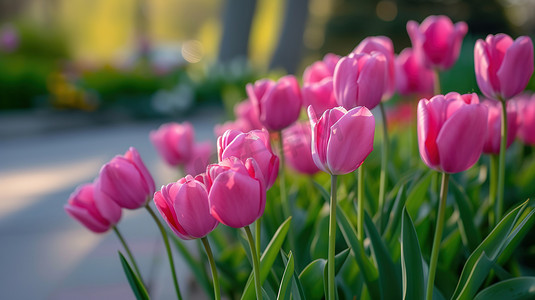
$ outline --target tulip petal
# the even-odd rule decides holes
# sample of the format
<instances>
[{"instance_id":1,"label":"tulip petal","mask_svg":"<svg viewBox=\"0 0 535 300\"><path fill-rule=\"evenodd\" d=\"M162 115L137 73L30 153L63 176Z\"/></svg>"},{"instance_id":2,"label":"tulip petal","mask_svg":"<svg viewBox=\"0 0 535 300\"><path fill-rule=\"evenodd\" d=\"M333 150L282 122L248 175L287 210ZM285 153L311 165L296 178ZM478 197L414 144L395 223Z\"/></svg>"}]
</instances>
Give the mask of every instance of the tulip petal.
<instances>
[{"instance_id":1,"label":"tulip petal","mask_svg":"<svg viewBox=\"0 0 535 300\"><path fill-rule=\"evenodd\" d=\"M180 188L175 198L173 210L174 209L178 222L191 238L201 238L205 236L213 230L217 226L217 222L210 214L208 199L208 194L204 186L196 181L190 176L190 177Z\"/></svg>"},{"instance_id":2,"label":"tulip petal","mask_svg":"<svg viewBox=\"0 0 535 300\"><path fill-rule=\"evenodd\" d=\"M329 140L327 146L327 165L332 174L338 175L350 173L358 168L373 149L373 143L375 128L375 119L369 110L365 107L357 107L350 110L331 126Z\"/></svg>"},{"instance_id":3,"label":"tulip petal","mask_svg":"<svg viewBox=\"0 0 535 300\"><path fill-rule=\"evenodd\" d=\"M340 59L336 66L333 77L333 91L335 95L337 103L347 109L350 109L356 106L356 104L358 93L358 89L357 80L358 72L356 72L358 65L358 61L353 55L348 57L344 57Z\"/></svg>"},{"instance_id":4,"label":"tulip petal","mask_svg":"<svg viewBox=\"0 0 535 300\"><path fill-rule=\"evenodd\" d=\"M486 107L480 104L468 105L462 107L447 120L442 127L436 141L439 151L441 170L448 173L455 173L464 171L471 167L479 159L486 136L487 115L487 111Z\"/></svg>"},{"instance_id":5,"label":"tulip petal","mask_svg":"<svg viewBox=\"0 0 535 300\"><path fill-rule=\"evenodd\" d=\"M500 82L502 96L506 99L509 99L523 91L531 77L534 69L534 55L533 44L530 38L523 36L525 37L520 37L508 48L503 60L501 66L497 72L497 76Z\"/></svg>"},{"instance_id":6,"label":"tulip petal","mask_svg":"<svg viewBox=\"0 0 535 300\"><path fill-rule=\"evenodd\" d=\"M357 83L358 89L358 105L367 107L368 109L372 109L380 103L385 90L388 78L386 57L382 53L374 52L365 62L358 75Z\"/></svg>"}]
</instances>

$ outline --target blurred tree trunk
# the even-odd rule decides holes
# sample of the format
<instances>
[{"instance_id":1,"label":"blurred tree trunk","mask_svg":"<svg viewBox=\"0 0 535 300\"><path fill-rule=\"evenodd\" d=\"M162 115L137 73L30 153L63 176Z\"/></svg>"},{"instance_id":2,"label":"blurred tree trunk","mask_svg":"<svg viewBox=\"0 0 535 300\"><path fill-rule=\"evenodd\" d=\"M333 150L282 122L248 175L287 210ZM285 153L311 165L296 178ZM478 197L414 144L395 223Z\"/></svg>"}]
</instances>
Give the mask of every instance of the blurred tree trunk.
<instances>
[{"instance_id":1,"label":"blurred tree trunk","mask_svg":"<svg viewBox=\"0 0 535 300\"><path fill-rule=\"evenodd\" d=\"M222 23L223 29L222 37L219 49L218 60L220 62L228 62L236 58L247 58L250 31L256 6L257 0L226 0L223 15L223 19Z\"/></svg>"},{"instance_id":2,"label":"blurred tree trunk","mask_svg":"<svg viewBox=\"0 0 535 300\"><path fill-rule=\"evenodd\" d=\"M282 68L291 74L295 73L301 58L303 47L303 38L305 27L308 17L309 7L308 9L309 0L287 0L286 3L284 18L282 29L277 46L271 60L269 67L271 69L278 68Z\"/></svg>"}]
</instances>

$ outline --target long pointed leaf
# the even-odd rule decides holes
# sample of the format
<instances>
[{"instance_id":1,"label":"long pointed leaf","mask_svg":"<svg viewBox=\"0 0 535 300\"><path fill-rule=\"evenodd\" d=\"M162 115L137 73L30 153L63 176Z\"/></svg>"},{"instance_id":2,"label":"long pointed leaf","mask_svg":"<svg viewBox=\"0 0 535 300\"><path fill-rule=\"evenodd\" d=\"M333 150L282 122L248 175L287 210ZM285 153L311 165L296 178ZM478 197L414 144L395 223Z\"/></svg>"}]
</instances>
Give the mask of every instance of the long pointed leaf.
<instances>
[{"instance_id":1,"label":"long pointed leaf","mask_svg":"<svg viewBox=\"0 0 535 300\"><path fill-rule=\"evenodd\" d=\"M366 255L362 246L358 239L357 235L353 226L349 221L344 211L338 207L337 219L340 230L348 246L350 246L356 261L361 271L369 293L373 299L380 299L379 278L379 274L376 268Z\"/></svg>"},{"instance_id":2,"label":"long pointed leaf","mask_svg":"<svg viewBox=\"0 0 535 300\"><path fill-rule=\"evenodd\" d=\"M456 207L460 215L459 221L459 228L461 235L462 240L464 245L471 251L475 250L477 246L481 241L481 237L479 232L474 222L474 215L469 199L464 190L458 183L451 179L455 201Z\"/></svg>"},{"instance_id":3,"label":"long pointed leaf","mask_svg":"<svg viewBox=\"0 0 535 300\"><path fill-rule=\"evenodd\" d=\"M425 291L426 287L425 282L422 263L423 259L416 231L408 213L405 208L403 211L401 230L401 252L403 295L403 299L408 300L417 300L425 298Z\"/></svg>"},{"instance_id":4,"label":"long pointed leaf","mask_svg":"<svg viewBox=\"0 0 535 300\"><path fill-rule=\"evenodd\" d=\"M476 295L475 300L501 300L505 299L510 300L526 300L535 299L535 277L519 277L499 282L485 289Z\"/></svg>"},{"instance_id":5,"label":"long pointed leaf","mask_svg":"<svg viewBox=\"0 0 535 300\"><path fill-rule=\"evenodd\" d=\"M264 251L260 259L260 281L262 285L266 279L279 252L287 234L290 227L291 221L291 217L290 217L281 224L271 240ZM255 299L255 293L253 281L253 273L251 272L241 299Z\"/></svg>"},{"instance_id":6,"label":"long pointed leaf","mask_svg":"<svg viewBox=\"0 0 535 300\"><path fill-rule=\"evenodd\" d=\"M277 300L282 300L287 299L286 294L287 296L287 290L288 286L292 279L294 271L294 261L293 256L291 251L290 251L287 264L286 265L281 282L278 293L277 298ZM288 293L288 297L289 299L289 295Z\"/></svg>"},{"instance_id":7,"label":"long pointed leaf","mask_svg":"<svg viewBox=\"0 0 535 300\"><path fill-rule=\"evenodd\" d=\"M399 270L393 262L385 244L381 238L372 220L366 212L365 215L364 221L365 225L365 230L371 242L371 251L376 260L379 271L379 280L381 287L382 295L382 299L398 299L402 298L402 290Z\"/></svg>"},{"instance_id":8,"label":"long pointed leaf","mask_svg":"<svg viewBox=\"0 0 535 300\"><path fill-rule=\"evenodd\" d=\"M528 200L515 208L504 217L495 228L476 249L470 256L465 264L455 291L451 299L469 299L473 297L482 283L479 281L482 276L486 277L490 268L507 245L507 241L512 238L511 233L515 227L515 231L512 235L516 235L523 226L514 227L519 217L526 207ZM482 262L487 258L491 265L487 271L483 268L477 266L481 264L488 265Z\"/></svg>"},{"instance_id":9,"label":"long pointed leaf","mask_svg":"<svg viewBox=\"0 0 535 300\"><path fill-rule=\"evenodd\" d=\"M118 251L119 257L125 274L132 290L137 300L141 300L150 299L150 298L143 284L137 275L133 271L131 267L120 251Z\"/></svg>"}]
</instances>

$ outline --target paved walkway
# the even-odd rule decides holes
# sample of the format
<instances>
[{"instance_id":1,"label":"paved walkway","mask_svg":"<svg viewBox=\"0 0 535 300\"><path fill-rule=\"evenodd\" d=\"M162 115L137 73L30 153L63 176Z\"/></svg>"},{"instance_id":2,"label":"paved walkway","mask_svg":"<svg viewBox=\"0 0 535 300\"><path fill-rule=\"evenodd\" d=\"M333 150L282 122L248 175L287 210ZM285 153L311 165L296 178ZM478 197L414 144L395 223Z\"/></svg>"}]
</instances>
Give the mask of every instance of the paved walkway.
<instances>
[{"instance_id":1,"label":"paved walkway","mask_svg":"<svg viewBox=\"0 0 535 300\"><path fill-rule=\"evenodd\" d=\"M32 128L43 128L34 124L19 124L24 121L0 119L0 132L7 133L0 136L0 289L3 299L133 299L117 255L120 245L113 233L98 235L92 233L68 217L62 208L68 197L77 185L93 180L102 165L117 154L122 154L131 146L136 147L153 175L158 187L177 178L177 173L163 163L148 139L148 133L163 122L149 121L86 126L79 122L72 129L48 130L36 134ZM151 295L153 299L174 299L174 293L166 255L157 228L145 211L125 211L119 227L130 244L144 275L152 278ZM198 141L209 139L215 141L212 130L214 124L221 121L223 117L221 109L211 108L192 114L190 122L194 125ZM191 289L191 277L186 273L187 268L175 252L177 269L181 272L179 282L186 300ZM16 134L8 129L10 125L15 130L23 130L23 134Z\"/></svg>"}]
</instances>

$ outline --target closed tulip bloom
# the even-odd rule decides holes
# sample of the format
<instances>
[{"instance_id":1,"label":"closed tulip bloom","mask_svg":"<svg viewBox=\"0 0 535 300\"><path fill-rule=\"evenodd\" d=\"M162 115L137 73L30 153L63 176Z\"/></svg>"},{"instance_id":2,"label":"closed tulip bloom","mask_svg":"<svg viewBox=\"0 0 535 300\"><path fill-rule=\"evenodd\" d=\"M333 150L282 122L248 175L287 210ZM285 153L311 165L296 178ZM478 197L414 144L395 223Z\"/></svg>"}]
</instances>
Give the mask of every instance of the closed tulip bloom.
<instances>
[{"instance_id":1,"label":"closed tulip bloom","mask_svg":"<svg viewBox=\"0 0 535 300\"><path fill-rule=\"evenodd\" d=\"M309 84L318 83L322 81L327 78L332 78L333 74L334 74L334 70L340 58L340 56L330 53L329 53L324 56L323 60L314 62L314 63L306 68L303 73L303 84L305 85Z\"/></svg>"},{"instance_id":2,"label":"closed tulip bloom","mask_svg":"<svg viewBox=\"0 0 535 300\"><path fill-rule=\"evenodd\" d=\"M520 140L527 144L535 145L535 94L533 95L524 94L518 97L517 104L520 126L519 124L518 136Z\"/></svg>"},{"instance_id":3,"label":"closed tulip bloom","mask_svg":"<svg viewBox=\"0 0 535 300\"><path fill-rule=\"evenodd\" d=\"M371 110L379 104L387 87L387 64L385 56L381 53L376 51L371 54L362 53L356 54L352 53L345 57L341 58L336 67L333 78L333 88L337 103L348 110L358 106L364 106Z\"/></svg>"},{"instance_id":4,"label":"closed tulip bloom","mask_svg":"<svg viewBox=\"0 0 535 300\"><path fill-rule=\"evenodd\" d=\"M483 94L489 98L497 100L501 98L505 100L509 99L523 91L527 84L534 70L534 53L532 40L526 36L521 36L514 41L511 37L505 34L497 34L496 36L488 35L485 41L480 39L476 43L474 50L474 60L476 77L478 85Z\"/></svg>"},{"instance_id":5,"label":"closed tulip bloom","mask_svg":"<svg viewBox=\"0 0 535 300\"><path fill-rule=\"evenodd\" d=\"M207 190L205 186L202 182L198 181L189 174L186 177L162 187L160 191L157 191L154 195L154 202L158 210L169 226L178 237L185 240L201 238L204 237L217 227L219 223L210 213Z\"/></svg>"},{"instance_id":6,"label":"closed tulip bloom","mask_svg":"<svg viewBox=\"0 0 535 300\"><path fill-rule=\"evenodd\" d=\"M390 99L395 91L396 87L396 77L395 60L395 56L393 44L390 38L383 36L375 36L373 37L368 37L363 40L359 44L352 52L357 54L358 53L364 53L371 54L376 51L381 53L385 56L387 68L386 79L386 85L382 99L382 100L386 100Z\"/></svg>"},{"instance_id":7,"label":"closed tulip bloom","mask_svg":"<svg viewBox=\"0 0 535 300\"><path fill-rule=\"evenodd\" d=\"M488 123L486 139L483 148L483 152L487 154L500 154L501 130L501 117L502 109L501 105L498 101L490 100L486 100L481 103L488 107ZM517 114L516 102L507 102L507 120L508 128L506 149L512 144L515 139L519 125Z\"/></svg>"},{"instance_id":8,"label":"closed tulip bloom","mask_svg":"<svg viewBox=\"0 0 535 300\"><path fill-rule=\"evenodd\" d=\"M320 115L326 110L338 106L335 96L333 92L333 81L331 76L319 82L304 85L302 89L303 103L305 107L312 106L316 113L316 114Z\"/></svg>"},{"instance_id":9,"label":"closed tulip bloom","mask_svg":"<svg viewBox=\"0 0 535 300\"><path fill-rule=\"evenodd\" d=\"M441 172L454 173L465 171L477 162L481 154L487 131L487 107L480 104L476 94L469 94L461 95L457 93L450 93L446 95L437 95L429 100L425 99L419 101L417 113L417 128L419 149L421 158L429 167Z\"/></svg>"},{"instance_id":10,"label":"closed tulip bloom","mask_svg":"<svg viewBox=\"0 0 535 300\"><path fill-rule=\"evenodd\" d=\"M266 79L259 80L253 84L247 84L246 89L249 97L254 105L261 122L263 126L270 131L279 131L293 124L298 118L301 110L302 102L302 98L298 82L293 75L288 75L281 78L276 82Z\"/></svg>"},{"instance_id":11,"label":"closed tulip bloom","mask_svg":"<svg viewBox=\"0 0 535 300\"><path fill-rule=\"evenodd\" d=\"M94 193L94 184L86 184L78 187L70 196L67 203L64 207L67 214L74 219L78 221L88 229L96 233L102 233L107 231L119 221L121 217L121 208L117 205L113 203L107 207L107 212L106 216L100 211L95 202Z\"/></svg>"},{"instance_id":12,"label":"closed tulip bloom","mask_svg":"<svg viewBox=\"0 0 535 300\"><path fill-rule=\"evenodd\" d=\"M208 166L206 174L205 180L209 189L209 202L211 215L225 225L235 228L240 228L249 225L259 218L264 212L266 196L266 190L263 177L259 168L254 159L250 158L244 163L237 158L233 157L224 160L219 163Z\"/></svg>"},{"instance_id":13,"label":"closed tulip bloom","mask_svg":"<svg viewBox=\"0 0 535 300\"><path fill-rule=\"evenodd\" d=\"M433 71L422 64L422 60L418 58L416 52L410 48L406 48L397 56L396 60L397 74L396 78L397 84L397 89L400 94L405 96L414 95L427 98L432 96L436 79Z\"/></svg>"},{"instance_id":14,"label":"closed tulip bloom","mask_svg":"<svg viewBox=\"0 0 535 300\"><path fill-rule=\"evenodd\" d=\"M99 207L105 203L112 201L124 208L131 209L136 209L146 205L149 199L153 196L155 189L155 184L153 179L143 162L139 154L135 148L131 147L123 156L118 155L102 167L95 186L95 196Z\"/></svg>"},{"instance_id":15,"label":"closed tulip bloom","mask_svg":"<svg viewBox=\"0 0 535 300\"><path fill-rule=\"evenodd\" d=\"M192 155L194 139L194 130L190 123L185 122L181 124L172 122L161 125L158 130L152 131L149 136L152 143L162 158L171 166L178 166L187 163Z\"/></svg>"},{"instance_id":16,"label":"closed tulip bloom","mask_svg":"<svg viewBox=\"0 0 535 300\"><path fill-rule=\"evenodd\" d=\"M298 122L295 124L283 131L284 145L284 150L285 156L289 165L298 172L311 175L316 173L320 170L316 165L313 159L311 149L311 132L310 125L306 122Z\"/></svg>"},{"instance_id":17,"label":"closed tulip bloom","mask_svg":"<svg viewBox=\"0 0 535 300\"><path fill-rule=\"evenodd\" d=\"M340 175L349 173L355 171L364 161L373 149L373 143L375 128L375 119L371 112L365 107L359 106L348 111L342 107L337 107L326 111L318 120L312 108L308 107L308 112L311 126L312 136L311 147L313 159L317 167L323 171L333 175Z\"/></svg>"},{"instance_id":18,"label":"closed tulip bloom","mask_svg":"<svg viewBox=\"0 0 535 300\"><path fill-rule=\"evenodd\" d=\"M423 62L428 68L435 67L444 70L451 68L458 59L463 39L467 32L468 28L466 22L459 22L454 25L449 17L442 15L438 16L429 16L419 25L414 21L407 22L407 30L411 40L414 50L421 55Z\"/></svg>"},{"instance_id":19,"label":"closed tulip bloom","mask_svg":"<svg viewBox=\"0 0 535 300\"><path fill-rule=\"evenodd\" d=\"M247 126L241 131L248 131L257 129L261 129L264 127L260 121L259 116L251 100L246 99L238 103L234 107L234 113L237 120L243 120Z\"/></svg>"},{"instance_id":20,"label":"closed tulip bloom","mask_svg":"<svg viewBox=\"0 0 535 300\"><path fill-rule=\"evenodd\" d=\"M219 162L231 157L235 157L244 162L249 158L254 158L265 180L266 188L269 189L273 184L277 177L279 169L279 159L273 152L270 144L269 133L265 130L254 130L246 133L235 130L228 130L223 135L218 138L217 143Z\"/></svg>"}]
</instances>

